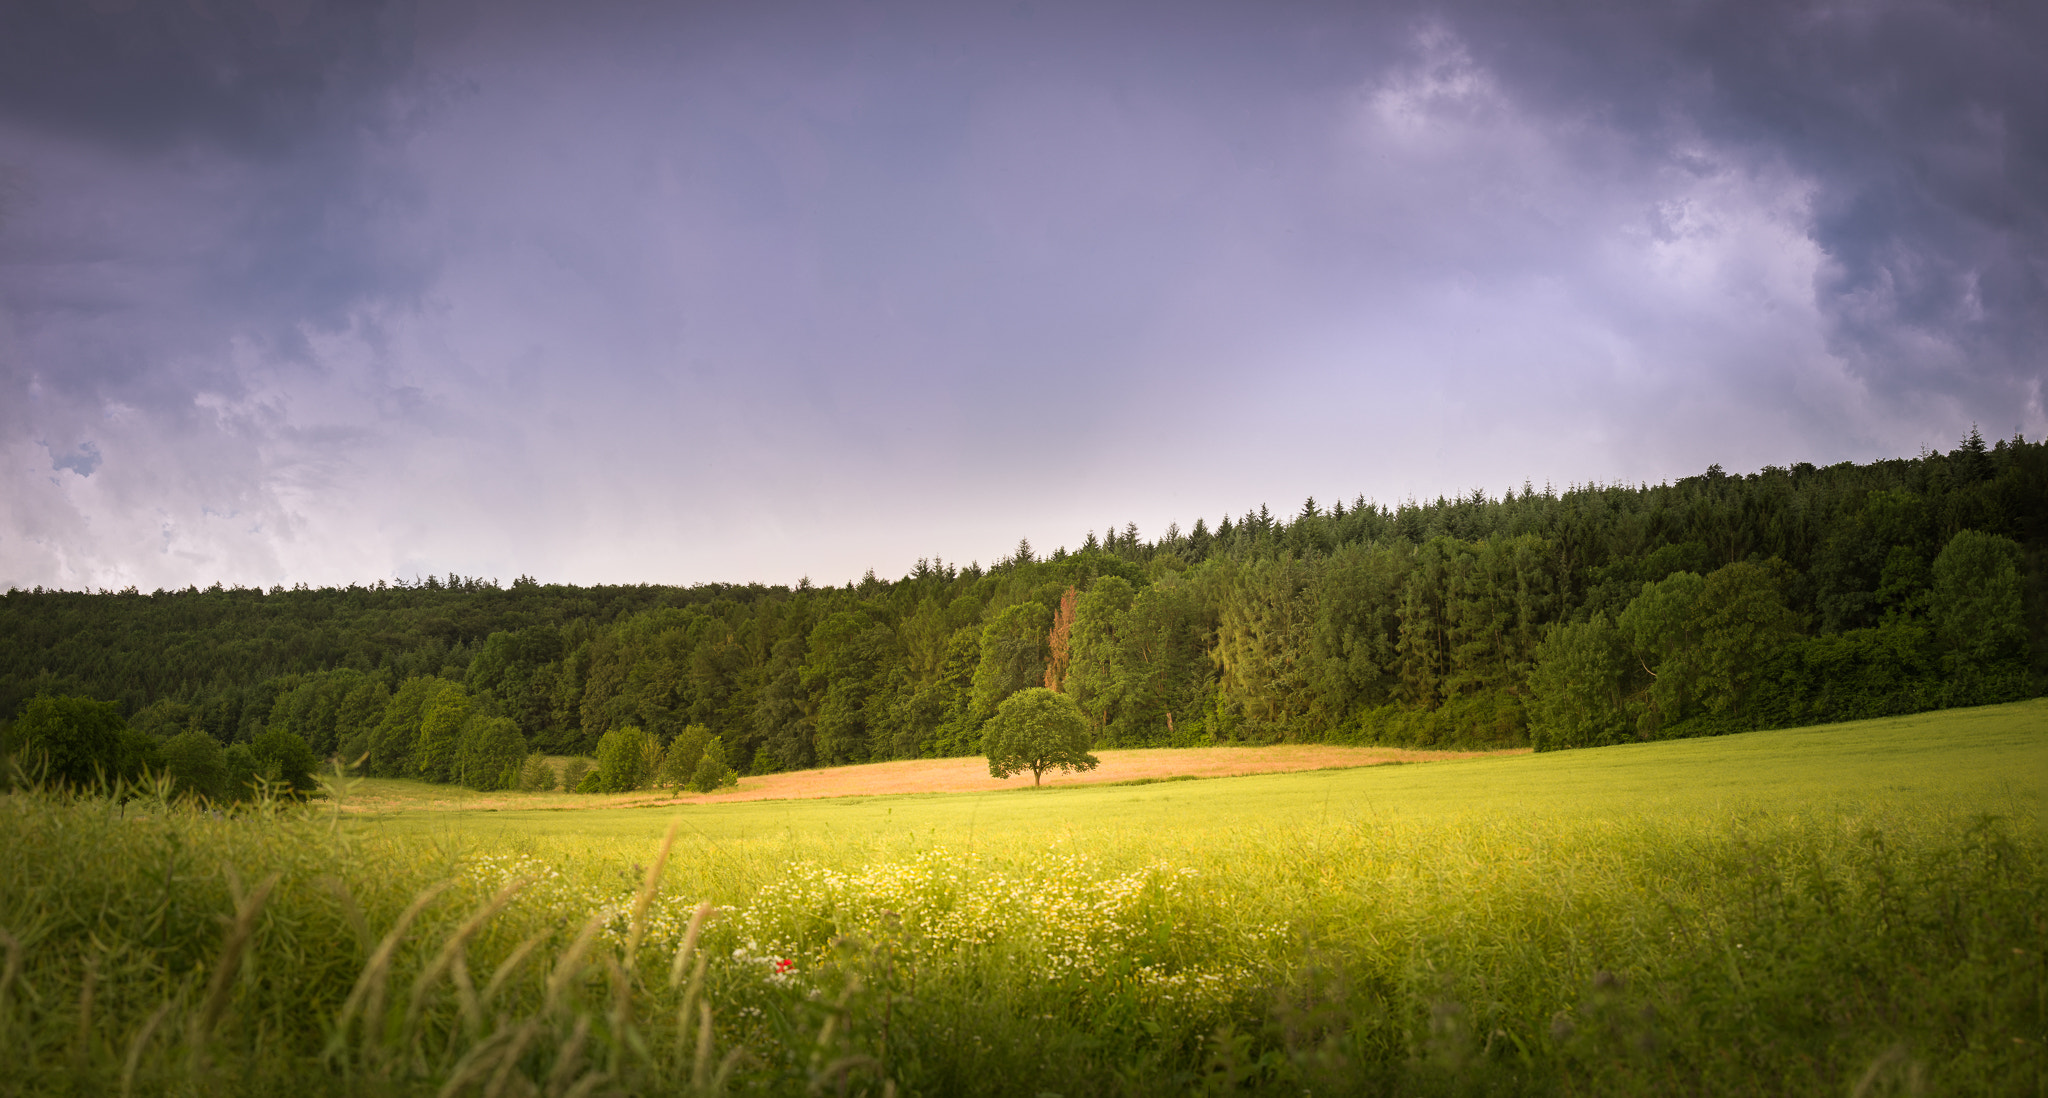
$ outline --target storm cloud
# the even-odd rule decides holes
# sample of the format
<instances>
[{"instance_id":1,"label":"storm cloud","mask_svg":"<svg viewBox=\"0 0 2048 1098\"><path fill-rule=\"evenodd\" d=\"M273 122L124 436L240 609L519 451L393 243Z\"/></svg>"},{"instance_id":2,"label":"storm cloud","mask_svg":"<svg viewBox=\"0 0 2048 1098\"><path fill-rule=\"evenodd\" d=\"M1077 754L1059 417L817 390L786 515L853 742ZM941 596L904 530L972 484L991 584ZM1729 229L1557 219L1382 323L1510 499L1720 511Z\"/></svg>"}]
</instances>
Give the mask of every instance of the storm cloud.
<instances>
[{"instance_id":1,"label":"storm cloud","mask_svg":"<svg viewBox=\"0 0 2048 1098\"><path fill-rule=\"evenodd\" d=\"M1966 3L1592 5L1022 4L108 3L13 3L0 30L0 586L339 582L432 572L577 581L841 580L930 556L989 560L1025 536L1044 549L1132 520L1146 532L1268 504L1681 476L1704 468L1870 459L1950 446L1966 431L2042 433L2048 258L2048 19L2038 5Z\"/></svg>"}]
</instances>

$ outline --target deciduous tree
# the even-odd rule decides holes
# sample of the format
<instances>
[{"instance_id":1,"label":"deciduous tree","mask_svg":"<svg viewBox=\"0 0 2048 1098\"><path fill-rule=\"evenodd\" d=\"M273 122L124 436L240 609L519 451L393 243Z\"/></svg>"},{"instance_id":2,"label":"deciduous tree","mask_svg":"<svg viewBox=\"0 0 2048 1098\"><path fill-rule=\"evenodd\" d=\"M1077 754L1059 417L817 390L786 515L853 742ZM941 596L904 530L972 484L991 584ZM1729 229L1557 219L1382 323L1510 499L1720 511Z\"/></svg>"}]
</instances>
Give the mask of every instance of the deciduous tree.
<instances>
[{"instance_id":1,"label":"deciduous tree","mask_svg":"<svg viewBox=\"0 0 2048 1098\"><path fill-rule=\"evenodd\" d=\"M1029 769L1037 786L1046 770L1087 771L1099 766L1099 760L1088 753L1089 737L1086 719L1072 699L1041 687L1023 689L1005 700L984 727L984 746L992 777L1005 778Z\"/></svg>"}]
</instances>

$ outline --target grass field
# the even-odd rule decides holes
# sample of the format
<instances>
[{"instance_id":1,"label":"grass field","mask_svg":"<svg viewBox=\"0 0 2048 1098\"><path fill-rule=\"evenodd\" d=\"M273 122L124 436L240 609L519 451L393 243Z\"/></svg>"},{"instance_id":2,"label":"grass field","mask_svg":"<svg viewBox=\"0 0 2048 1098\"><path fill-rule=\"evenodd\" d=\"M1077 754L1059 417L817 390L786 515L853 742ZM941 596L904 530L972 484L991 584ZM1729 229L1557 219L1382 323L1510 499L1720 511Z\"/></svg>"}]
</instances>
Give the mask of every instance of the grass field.
<instances>
[{"instance_id":1,"label":"grass field","mask_svg":"<svg viewBox=\"0 0 2048 1098\"><path fill-rule=\"evenodd\" d=\"M1098 835L1135 827L1144 839L1208 841L1215 832L1374 818L1474 818L1523 813L1544 817L1696 815L1732 816L1743 812L2009 803L2039 797L2048 764L2048 703L2037 702L1837 725L1539 755L1517 752L1488 756L1350 749L1307 757L1316 769L1201 781L1124 785L1072 782L1034 789L1016 779L994 783L980 760L941 760L1002 788L991 792L860 796L863 771L893 769L901 764L839 768L835 796L804 792L785 800L617 796L614 809L589 796L449 793L449 787L393 780L363 782L378 827L403 832L502 838L545 835L657 842L671 818L683 818L687 834L708 842L819 839L834 847L922 835L936 841L999 840L1015 829L1074 828ZM1220 749L1232 755L1287 754L1289 747ZM1159 776L1180 776L1197 768L1170 764L1146 767ZM1156 758L1174 751L1103 752ZM1429 766L1372 765L1426 760ZM1172 831L1158 832L1163 813ZM1249 771L1252 764L1217 768Z\"/></svg>"},{"instance_id":2,"label":"grass field","mask_svg":"<svg viewBox=\"0 0 2048 1098\"><path fill-rule=\"evenodd\" d=\"M807 799L916 793L1009 791L1031 783L991 777L984 757L958 757L893 761L742 777L736 786L708 794L690 794L671 789L600 795L566 793L475 792L461 787L408 780L372 779L359 783L350 799L353 810L379 813L459 810L637 808L682 805L728 804L736 801ZM1429 751L1398 748L1311 744L1252 747L1105 750L1097 753L1101 765L1086 772L1049 771L1043 779L1046 786L1098 785L1373 766L1528 753L1528 749L1493 751ZM569 758L554 756L548 759L559 775Z\"/></svg>"},{"instance_id":3,"label":"grass field","mask_svg":"<svg viewBox=\"0 0 2048 1098\"><path fill-rule=\"evenodd\" d=\"M283 1086L335 1093L840 1093L957 1094L1347 1093L2048 1094L2048 875L2040 813L2048 785L2048 702L1841 725L1582 751L1127 784L623 807L560 795L459 804L400 784L359 784L336 806L229 820L170 807L13 796L2 813L11 865L0 877L0 922L11 942L0 1029L22 1056L0 1091L266 1092Z\"/></svg>"}]
</instances>

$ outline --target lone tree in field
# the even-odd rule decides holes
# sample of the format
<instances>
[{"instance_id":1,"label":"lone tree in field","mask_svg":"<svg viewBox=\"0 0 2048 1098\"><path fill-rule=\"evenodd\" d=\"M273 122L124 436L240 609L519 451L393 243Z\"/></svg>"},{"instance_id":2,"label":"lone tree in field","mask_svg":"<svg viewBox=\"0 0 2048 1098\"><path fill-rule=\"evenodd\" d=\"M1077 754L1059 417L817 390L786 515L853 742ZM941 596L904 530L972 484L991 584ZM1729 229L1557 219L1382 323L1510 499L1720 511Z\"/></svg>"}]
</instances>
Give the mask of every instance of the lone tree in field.
<instances>
[{"instance_id":1,"label":"lone tree in field","mask_svg":"<svg viewBox=\"0 0 2048 1098\"><path fill-rule=\"evenodd\" d=\"M1033 773L1035 786L1040 784L1047 769L1082 771L1094 769L1100 761L1088 753L1090 737L1086 720L1073 699L1040 686L1019 691L1002 702L984 729L984 746L992 776L1004 779L1028 769Z\"/></svg>"}]
</instances>

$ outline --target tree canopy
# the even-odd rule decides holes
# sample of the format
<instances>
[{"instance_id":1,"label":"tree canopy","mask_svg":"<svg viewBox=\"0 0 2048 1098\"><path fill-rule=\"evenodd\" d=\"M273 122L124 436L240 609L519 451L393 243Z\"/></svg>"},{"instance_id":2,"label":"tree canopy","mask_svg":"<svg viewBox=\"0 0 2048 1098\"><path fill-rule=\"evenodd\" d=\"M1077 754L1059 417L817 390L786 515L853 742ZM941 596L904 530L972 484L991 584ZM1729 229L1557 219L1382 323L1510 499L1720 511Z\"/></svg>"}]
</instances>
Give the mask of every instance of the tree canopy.
<instances>
[{"instance_id":1,"label":"tree canopy","mask_svg":"<svg viewBox=\"0 0 2048 1098\"><path fill-rule=\"evenodd\" d=\"M452 576L336 588L89 592L11 590L0 598L0 716L43 696L109 701L147 747L198 730L232 753L276 727L377 775L477 782L462 750L476 721L509 721L529 752L591 756L609 732L641 729L640 762L612 767L644 781L687 728L691 769L661 779L686 784L713 736L730 770L751 773L878 760L978 754L987 722L1020 690L1052 687L1075 702L1099 747L1290 741L1553 747L1852 719L2033 696L2048 682L2048 445L1968 438L1954 451L1860 465L1773 467L1738 476L1717 468L1667 484L1544 487L1404 503L1261 508L1144 540L1129 522L1087 534L1079 551L1018 548L990 566L924 561L895 581L868 575L840 586L579 587ZM494 760L514 743L493 723Z\"/></svg>"},{"instance_id":2,"label":"tree canopy","mask_svg":"<svg viewBox=\"0 0 2048 1098\"><path fill-rule=\"evenodd\" d=\"M1020 690L1002 702L984 729L984 747L992 777L1006 778L1029 769L1037 786L1046 770L1086 771L1096 768L1100 761L1088 752L1090 741L1087 721L1072 698L1041 686Z\"/></svg>"}]
</instances>

